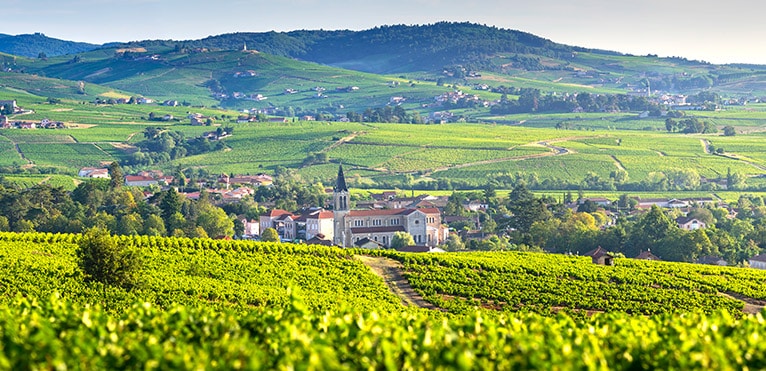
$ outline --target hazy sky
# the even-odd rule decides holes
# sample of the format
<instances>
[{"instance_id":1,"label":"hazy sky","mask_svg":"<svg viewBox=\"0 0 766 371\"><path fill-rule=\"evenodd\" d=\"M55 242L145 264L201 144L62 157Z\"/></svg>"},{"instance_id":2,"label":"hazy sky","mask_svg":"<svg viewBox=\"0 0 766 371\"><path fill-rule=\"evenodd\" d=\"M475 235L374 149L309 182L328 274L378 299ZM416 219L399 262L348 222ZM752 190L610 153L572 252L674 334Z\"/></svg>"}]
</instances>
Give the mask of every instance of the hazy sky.
<instances>
[{"instance_id":1,"label":"hazy sky","mask_svg":"<svg viewBox=\"0 0 766 371\"><path fill-rule=\"evenodd\" d=\"M640 55L678 56L718 63L740 62L766 64L766 43L764 39L762 6L752 0L709 1L701 0L468 0L216 0L3 0L0 33L17 34L40 32L55 38L96 43L153 39L193 39L230 32L288 31L298 29L365 29L388 24L423 24L441 21L466 21L529 32L564 44L612 50Z\"/></svg>"}]
</instances>

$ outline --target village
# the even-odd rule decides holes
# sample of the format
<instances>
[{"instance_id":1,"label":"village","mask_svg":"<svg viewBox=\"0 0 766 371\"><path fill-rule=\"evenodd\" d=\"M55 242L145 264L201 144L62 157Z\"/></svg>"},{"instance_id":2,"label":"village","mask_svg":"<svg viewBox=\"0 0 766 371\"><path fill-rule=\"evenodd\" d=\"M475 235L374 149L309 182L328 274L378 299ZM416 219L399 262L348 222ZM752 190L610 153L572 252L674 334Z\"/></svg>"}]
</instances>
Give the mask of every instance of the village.
<instances>
[{"instance_id":1,"label":"village","mask_svg":"<svg viewBox=\"0 0 766 371\"><path fill-rule=\"evenodd\" d=\"M451 196L435 196L424 194L405 196L400 192L388 191L370 194L368 198L352 198L348 188L342 166L340 166L334 187L324 189L328 202L294 210L281 209L268 202L259 205L266 208L257 219L239 218L243 233L236 238L259 240L266 229L274 229L280 241L366 249L387 249L393 247L398 234L406 234L412 237L412 245L398 247L400 251L417 252L445 252L450 240L456 238L462 241L480 241L495 235L484 230L480 215L486 215L491 205L480 199L467 199L460 204L461 212L455 213L449 206ZM717 199L706 197L684 198L643 198L635 196L628 198L627 205L601 197L582 197L563 204L571 212L596 212L607 218L600 227L602 231L615 226L620 216L638 217L655 208L661 208L677 216L672 220L679 230L690 232L708 228L706 221L692 215L692 211L702 208L728 208L730 214L725 217L734 219L737 212ZM190 200L198 200L203 192L217 205L245 202L251 199L260 187L273 187L274 177L263 173L254 175L221 175L215 179L199 180L194 185L199 191L187 192L179 191L180 195ZM177 187L173 177L154 170L124 176L124 185L144 188L144 195L148 200L155 192ZM581 254L592 257L595 264L611 264L614 255L602 247ZM82 168L78 175L84 178L110 178L107 168ZM718 256L700 256L695 262L700 264L729 265L727 261ZM750 257L749 266L766 270L766 257L762 254ZM640 251L635 259L663 260L648 249Z\"/></svg>"}]
</instances>

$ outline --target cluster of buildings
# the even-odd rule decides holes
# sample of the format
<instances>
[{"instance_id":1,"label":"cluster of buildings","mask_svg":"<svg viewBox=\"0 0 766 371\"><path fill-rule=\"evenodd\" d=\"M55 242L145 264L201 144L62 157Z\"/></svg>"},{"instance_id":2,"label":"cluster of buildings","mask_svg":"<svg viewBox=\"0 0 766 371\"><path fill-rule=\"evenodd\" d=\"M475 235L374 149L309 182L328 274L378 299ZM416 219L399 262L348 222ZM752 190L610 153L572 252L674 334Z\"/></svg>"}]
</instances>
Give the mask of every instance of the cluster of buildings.
<instances>
[{"instance_id":1,"label":"cluster of buildings","mask_svg":"<svg viewBox=\"0 0 766 371\"><path fill-rule=\"evenodd\" d=\"M63 122L57 121L53 121L46 118L38 122L26 121L10 121L7 116L0 115L0 128L5 129L35 129L39 128L50 129L63 129L67 126Z\"/></svg>"},{"instance_id":2,"label":"cluster of buildings","mask_svg":"<svg viewBox=\"0 0 766 371\"><path fill-rule=\"evenodd\" d=\"M134 175L128 175L124 176L124 185L129 186L133 186L146 187L154 185L163 186L169 185L174 181L174 176L164 175L162 171L156 170L151 170L149 171L142 171Z\"/></svg>"},{"instance_id":3,"label":"cluster of buildings","mask_svg":"<svg viewBox=\"0 0 766 371\"><path fill-rule=\"evenodd\" d=\"M367 209L350 209L350 196L341 166L335 183L332 192L332 210L312 209L303 214L294 214L284 210L275 209L260 217L258 228L262 231L268 228L275 228L283 240L302 240L312 243L350 247L375 248L390 247L394 236L398 232L407 232L413 237L415 244L431 250L444 243L448 235L448 228L442 222L440 208L424 206L435 206L424 198L397 201L397 204L388 204L398 199L384 196L371 202ZM387 206L399 206L391 208Z\"/></svg>"}]
</instances>

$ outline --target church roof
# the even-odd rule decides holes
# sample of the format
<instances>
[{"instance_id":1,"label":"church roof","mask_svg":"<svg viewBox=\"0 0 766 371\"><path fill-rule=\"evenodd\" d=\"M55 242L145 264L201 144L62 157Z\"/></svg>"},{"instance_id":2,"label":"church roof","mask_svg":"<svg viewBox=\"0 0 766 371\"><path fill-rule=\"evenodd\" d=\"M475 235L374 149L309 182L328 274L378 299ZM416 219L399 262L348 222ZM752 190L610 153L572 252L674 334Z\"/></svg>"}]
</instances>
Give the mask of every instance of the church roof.
<instances>
[{"instance_id":1,"label":"church roof","mask_svg":"<svg viewBox=\"0 0 766 371\"><path fill-rule=\"evenodd\" d=\"M342 167L342 163L339 167L338 174L335 187L333 188L334 192L342 192L340 191L348 192L348 189L346 183L345 178Z\"/></svg>"}]
</instances>

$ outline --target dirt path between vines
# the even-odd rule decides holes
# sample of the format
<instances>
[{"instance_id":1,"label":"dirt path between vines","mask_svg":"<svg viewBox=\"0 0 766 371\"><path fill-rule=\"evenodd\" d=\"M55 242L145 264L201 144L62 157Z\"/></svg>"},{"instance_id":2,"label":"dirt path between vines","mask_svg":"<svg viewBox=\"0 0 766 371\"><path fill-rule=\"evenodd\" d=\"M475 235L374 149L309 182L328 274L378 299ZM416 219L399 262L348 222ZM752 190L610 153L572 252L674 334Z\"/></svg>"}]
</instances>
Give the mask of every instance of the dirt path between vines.
<instances>
[{"instance_id":1,"label":"dirt path between vines","mask_svg":"<svg viewBox=\"0 0 766 371\"><path fill-rule=\"evenodd\" d=\"M389 258L357 255L356 258L369 267L374 273L382 278L391 292L397 295L405 306L417 306L423 308L434 310L444 310L426 301L412 288L407 280L402 274L402 264Z\"/></svg>"},{"instance_id":2,"label":"dirt path between vines","mask_svg":"<svg viewBox=\"0 0 766 371\"><path fill-rule=\"evenodd\" d=\"M742 311L747 314L756 314L761 312L766 306L766 301L756 299L745 296L737 293L731 292L719 292L720 295L733 299L741 301L744 303L744 307Z\"/></svg>"}]
</instances>

